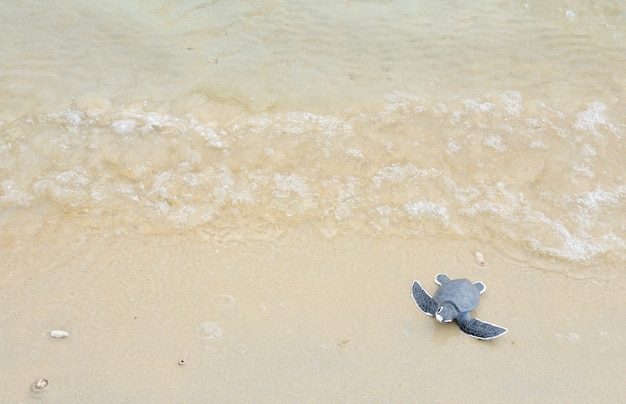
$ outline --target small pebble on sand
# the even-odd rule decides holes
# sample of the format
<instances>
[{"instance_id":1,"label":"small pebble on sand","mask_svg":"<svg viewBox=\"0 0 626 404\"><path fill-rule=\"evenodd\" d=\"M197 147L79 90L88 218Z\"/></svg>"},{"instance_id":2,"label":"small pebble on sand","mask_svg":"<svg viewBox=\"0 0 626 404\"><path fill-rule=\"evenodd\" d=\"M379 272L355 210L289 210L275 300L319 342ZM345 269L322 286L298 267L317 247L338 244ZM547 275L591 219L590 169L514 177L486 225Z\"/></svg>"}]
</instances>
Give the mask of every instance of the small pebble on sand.
<instances>
[{"instance_id":1,"label":"small pebble on sand","mask_svg":"<svg viewBox=\"0 0 626 404\"><path fill-rule=\"evenodd\" d=\"M60 330L53 330L50 332L50 336L53 338L67 338L69 335L70 334L66 331Z\"/></svg>"},{"instance_id":2,"label":"small pebble on sand","mask_svg":"<svg viewBox=\"0 0 626 404\"><path fill-rule=\"evenodd\" d=\"M46 379L40 379L36 381L31 385L31 389L32 391L37 393L43 391L48 385L48 380Z\"/></svg>"},{"instance_id":3,"label":"small pebble on sand","mask_svg":"<svg viewBox=\"0 0 626 404\"><path fill-rule=\"evenodd\" d=\"M474 258L477 263L482 266L487 266L488 264L483 255L481 252L476 251L475 253L474 251Z\"/></svg>"}]
</instances>

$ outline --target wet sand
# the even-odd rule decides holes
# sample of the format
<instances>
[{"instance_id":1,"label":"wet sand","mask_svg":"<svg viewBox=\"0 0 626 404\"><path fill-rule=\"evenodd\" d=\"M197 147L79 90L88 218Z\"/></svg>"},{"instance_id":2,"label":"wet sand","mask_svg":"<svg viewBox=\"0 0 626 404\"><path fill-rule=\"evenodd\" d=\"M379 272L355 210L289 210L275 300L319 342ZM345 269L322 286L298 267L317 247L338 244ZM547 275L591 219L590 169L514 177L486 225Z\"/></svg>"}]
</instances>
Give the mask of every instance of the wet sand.
<instances>
[{"instance_id":1,"label":"wet sand","mask_svg":"<svg viewBox=\"0 0 626 404\"><path fill-rule=\"evenodd\" d=\"M418 239L380 238L351 234L325 239L314 226L303 225L266 240L245 240L218 243L197 233L148 235L128 230L88 227L75 215L46 221L14 212L13 219L5 220L0 246L2 310L0 316L1 402L451 402L455 401L544 402L615 402L622 399L625 349L623 290L626 284L618 269L566 263L529 256L501 242L428 237ZM510 328L508 333L494 341L479 341L461 333L456 325L442 325L418 311L409 294L413 279L419 279L431 293L436 289L433 278L437 272L483 281L488 288L474 314L479 318ZM42 392L31 392L31 384L42 377L50 383ZM69 331L69 338L51 339L50 330ZM474 260L473 252L480 251L489 263L483 267Z\"/></svg>"}]
</instances>

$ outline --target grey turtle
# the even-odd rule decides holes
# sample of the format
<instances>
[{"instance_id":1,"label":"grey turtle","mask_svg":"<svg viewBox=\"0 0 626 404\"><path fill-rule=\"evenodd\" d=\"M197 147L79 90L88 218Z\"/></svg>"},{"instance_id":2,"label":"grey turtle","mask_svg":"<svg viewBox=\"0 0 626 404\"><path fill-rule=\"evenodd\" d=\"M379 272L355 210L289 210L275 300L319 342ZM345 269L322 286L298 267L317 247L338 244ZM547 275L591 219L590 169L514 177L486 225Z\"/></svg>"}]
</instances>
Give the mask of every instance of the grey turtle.
<instances>
[{"instance_id":1,"label":"grey turtle","mask_svg":"<svg viewBox=\"0 0 626 404\"><path fill-rule=\"evenodd\" d=\"M461 330L474 338L485 340L493 339L507 332L508 329L470 317L470 312L476 308L481 294L486 291L486 286L480 281L473 283L466 279L459 279L453 280L446 274L437 274L434 281L440 286L433 297L426 292L418 281L414 281L412 289L413 298L419 309L428 316L435 316L439 322L446 323L456 320Z\"/></svg>"}]
</instances>

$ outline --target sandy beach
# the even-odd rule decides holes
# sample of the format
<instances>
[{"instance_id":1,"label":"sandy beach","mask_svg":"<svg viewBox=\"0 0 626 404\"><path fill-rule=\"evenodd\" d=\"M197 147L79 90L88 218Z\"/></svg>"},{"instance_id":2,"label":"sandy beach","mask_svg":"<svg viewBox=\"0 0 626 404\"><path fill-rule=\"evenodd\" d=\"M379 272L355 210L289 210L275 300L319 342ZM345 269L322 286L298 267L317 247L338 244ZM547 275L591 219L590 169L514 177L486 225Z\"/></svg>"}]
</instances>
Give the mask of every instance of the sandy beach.
<instances>
[{"instance_id":1,"label":"sandy beach","mask_svg":"<svg viewBox=\"0 0 626 404\"><path fill-rule=\"evenodd\" d=\"M417 240L342 235L327 241L314 226L305 225L265 240L214 242L195 234L149 235L84 228L78 218L66 217L28 228L8 226L2 237L2 358L2 402L380 402L450 402L461 401L552 402L614 402L621 397L625 329L622 321L624 281L617 268L597 268L604 276L595 277L596 268L562 264L526 256L503 243L430 237ZM442 325L418 311L409 294L412 281L418 278L432 294L436 288L431 279L439 272L485 282L488 289L474 314L479 318L510 328L508 333L493 341L480 341L463 334L455 324ZM31 384L43 378L50 384L40 392L31 392ZM68 338L51 339L50 330L67 330ZM488 264L479 265L472 254L480 250Z\"/></svg>"},{"instance_id":2,"label":"sandy beach","mask_svg":"<svg viewBox=\"0 0 626 404\"><path fill-rule=\"evenodd\" d=\"M421 0L282 2L115 0L106 3L66 0L55 2L0 2L0 270L0 403L413 403L499 402L514 403L624 402L626 286L626 184L624 160L626 153L626 10L618 1L433 2ZM509 329L505 336L483 342L462 333L456 324L443 325L419 311L410 294L415 279L433 294L436 273L483 282L488 287L473 315Z\"/></svg>"}]
</instances>

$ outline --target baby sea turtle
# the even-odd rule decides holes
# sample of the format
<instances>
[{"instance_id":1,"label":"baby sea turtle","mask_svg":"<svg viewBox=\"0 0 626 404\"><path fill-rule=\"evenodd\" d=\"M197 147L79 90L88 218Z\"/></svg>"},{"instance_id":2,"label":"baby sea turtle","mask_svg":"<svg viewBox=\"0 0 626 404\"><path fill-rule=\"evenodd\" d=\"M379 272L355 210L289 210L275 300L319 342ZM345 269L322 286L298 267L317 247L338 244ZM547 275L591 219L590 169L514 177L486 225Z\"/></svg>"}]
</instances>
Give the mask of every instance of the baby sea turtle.
<instances>
[{"instance_id":1,"label":"baby sea turtle","mask_svg":"<svg viewBox=\"0 0 626 404\"><path fill-rule=\"evenodd\" d=\"M481 294L486 291L486 286L480 281L473 283L466 279L459 279L453 280L446 274L437 274L434 281L440 285L433 298L426 292L418 281L414 281L412 289L413 298L419 309L428 316L435 316L439 322L446 323L456 320L461 330L473 337L484 340L493 339L507 332L508 329L470 317L470 312L476 308Z\"/></svg>"}]
</instances>

